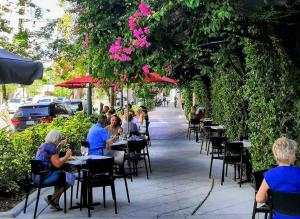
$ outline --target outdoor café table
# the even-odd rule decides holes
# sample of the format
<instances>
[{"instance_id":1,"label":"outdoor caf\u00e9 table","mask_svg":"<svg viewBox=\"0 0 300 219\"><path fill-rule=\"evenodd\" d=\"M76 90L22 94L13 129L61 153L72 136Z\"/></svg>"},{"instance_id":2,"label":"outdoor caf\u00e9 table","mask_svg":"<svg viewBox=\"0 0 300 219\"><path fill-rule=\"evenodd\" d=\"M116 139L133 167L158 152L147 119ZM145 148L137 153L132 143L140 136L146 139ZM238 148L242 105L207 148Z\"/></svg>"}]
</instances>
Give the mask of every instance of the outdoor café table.
<instances>
[{"instance_id":1,"label":"outdoor caf\u00e9 table","mask_svg":"<svg viewBox=\"0 0 300 219\"><path fill-rule=\"evenodd\" d=\"M211 130L211 132L217 133L219 137L222 137L225 131L225 127L222 125L211 125L213 126L209 126Z\"/></svg>"},{"instance_id":2,"label":"outdoor caf\u00e9 table","mask_svg":"<svg viewBox=\"0 0 300 219\"><path fill-rule=\"evenodd\" d=\"M84 168L85 165L87 160L90 159L104 159L111 158L108 156L92 155L88 155L86 156L74 156L75 159L74 160L70 160L66 161L66 164L71 166L75 166L77 169L79 171ZM86 207L87 205L87 197L88 195L87 188L83 182L81 185L81 191L83 199L83 203L82 207ZM80 207L80 204L76 205L78 206L71 206L70 209L75 209ZM96 205L100 203L98 203L93 203L93 205ZM92 197L90 197L91 199L92 201Z\"/></svg>"}]
</instances>

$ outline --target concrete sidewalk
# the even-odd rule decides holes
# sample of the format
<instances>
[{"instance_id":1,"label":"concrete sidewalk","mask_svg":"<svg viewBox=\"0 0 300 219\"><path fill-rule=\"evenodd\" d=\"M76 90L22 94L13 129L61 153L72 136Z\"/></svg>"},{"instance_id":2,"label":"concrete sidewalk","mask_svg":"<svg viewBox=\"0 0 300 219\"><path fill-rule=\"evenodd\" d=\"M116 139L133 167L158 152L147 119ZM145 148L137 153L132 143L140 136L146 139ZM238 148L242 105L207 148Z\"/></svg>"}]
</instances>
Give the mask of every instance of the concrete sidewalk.
<instances>
[{"instance_id":1,"label":"concrete sidewalk","mask_svg":"<svg viewBox=\"0 0 300 219\"><path fill-rule=\"evenodd\" d=\"M210 161L210 157L203 153L199 155L200 144L192 140L190 141L186 140L186 136L187 124L182 113L182 109L171 107L160 107L150 113L150 132L152 144L150 148L150 153L153 172L147 180L144 168L139 168L139 177L134 177L133 182L128 181L131 203L127 203L125 188L123 180L116 180L116 188L118 208L118 214L114 215L114 209L109 187L107 189L106 194L107 205L105 210L102 205L96 207L91 211L92 217L103 218L143 218L147 219L162 218L215 218L226 218L230 219L241 218L251 218L251 214L253 205L254 192L249 184L243 184L241 189L232 179L233 173L230 167L228 175L223 186L220 185L221 167L221 161L215 161L213 168L213 179L208 179L208 174ZM43 199L46 195L51 193L52 189L44 192L41 196L38 211L38 218L88 218L88 214L87 209L79 210L80 209L68 210L67 213L53 211L47 207ZM33 201L28 207L26 215L21 212L16 217L21 219L33 217L34 203ZM94 200L102 202L102 189L98 188L94 190ZM23 206L21 202L13 211L18 212ZM68 199L67 204L69 205L70 194L67 194ZM61 198L60 206L63 206L63 198ZM73 203L78 201L73 198Z\"/></svg>"}]
</instances>

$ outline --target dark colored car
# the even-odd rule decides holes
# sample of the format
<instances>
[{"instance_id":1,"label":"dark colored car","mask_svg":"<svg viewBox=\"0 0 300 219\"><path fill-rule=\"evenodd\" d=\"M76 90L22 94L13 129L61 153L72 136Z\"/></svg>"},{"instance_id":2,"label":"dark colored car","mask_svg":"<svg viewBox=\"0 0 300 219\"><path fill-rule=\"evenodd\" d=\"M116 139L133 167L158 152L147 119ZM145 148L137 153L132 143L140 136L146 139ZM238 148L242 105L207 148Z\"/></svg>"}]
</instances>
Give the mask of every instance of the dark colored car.
<instances>
[{"instance_id":1,"label":"dark colored car","mask_svg":"<svg viewBox=\"0 0 300 219\"><path fill-rule=\"evenodd\" d=\"M74 99L72 100L65 100L64 103L66 103L72 111L74 113L79 112L77 111L82 111L83 109L83 105L82 100L78 99Z\"/></svg>"},{"instance_id":2,"label":"dark colored car","mask_svg":"<svg viewBox=\"0 0 300 219\"><path fill-rule=\"evenodd\" d=\"M45 103L29 104L21 106L18 109L11 120L16 130L19 131L25 130L27 128L35 125L42 122L52 122L53 119L58 116L65 117L65 118L69 117L74 114L73 113L71 109L69 108L67 104L58 102L53 102L49 103Z\"/></svg>"}]
</instances>

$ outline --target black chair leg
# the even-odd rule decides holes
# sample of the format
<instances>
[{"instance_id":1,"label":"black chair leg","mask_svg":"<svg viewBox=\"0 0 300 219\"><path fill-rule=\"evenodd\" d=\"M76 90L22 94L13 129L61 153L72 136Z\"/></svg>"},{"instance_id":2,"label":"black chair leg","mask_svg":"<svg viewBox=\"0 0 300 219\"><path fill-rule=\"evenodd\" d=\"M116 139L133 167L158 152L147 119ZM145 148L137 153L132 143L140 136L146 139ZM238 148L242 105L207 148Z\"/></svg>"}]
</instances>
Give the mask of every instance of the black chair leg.
<instances>
[{"instance_id":1,"label":"black chair leg","mask_svg":"<svg viewBox=\"0 0 300 219\"><path fill-rule=\"evenodd\" d=\"M252 219L255 219L256 210L257 206L257 203L254 196L254 203L252 215Z\"/></svg>"},{"instance_id":2,"label":"black chair leg","mask_svg":"<svg viewBox=\"0 0 300 219\"><path fill-rule=\"evenodd\" d=\"M36 216L38 205L40 194L41 189L39 188L38 187L38 192L36 202L34 213L33 219L34 218L36 218Z\"/></svg>"},{"instance_id":3,"label":"black chair leg","mask_svg":"<svg viewBox=\"0 0 300 219\"><path fill-rule=\"evenodd\" d=\"M115 214L117 214L117 203L115 189L114 181L111 185L111 189L112 195L114 202Z\"/></svg>"},{"instance_id":4,"label":"black chair leg","mask_svg":"<svg viewBox=\"0 0 300 219\"><path fill-rule=\"evenodd\" d=\"M147 155L149 167L150 173L152 173L151 163L148 149L148 146L146 146Z\"/></svg>"},{"instance_id":5,"label":"black chair leg","mask_svg":"<svg viewBox=\"0 0 300 219\"><path fill-rule=\"evenodd\" d=\"M72 207L73 193L73 186L71 186L71 190L70 199L70 209Z\"/></svg>"},{"instance_id":6,"label":"black chair leg","mask_svg":"<svg viewBox=\"0 0 300 219\"><path fill-rule=\"evenodd\" d=\"M67 200L66 193L67 188L65 185L64 190L64 213L66 213L66 198ZM73 191L73 185L71 188L71 191ZM72 194L72 193L71 192L71 194ZM72 203L72 200L71 201Z\"/></svg>"},{"instance_id":7,"label":"black chair leg","mask_svg":"<svg viewBox=\"0 0 300 219\"><path fill-rule=\"evenodd\" d=\"M222 185L223 185L224 179L225 163L223 159L222 171L221 184Z\"/></svg>"},{"instance_id":8,"label":"black chair leg","mask_svg":"<svg viewBox=\"0 0 300 219\"><path fill-rule=\"evenodd\" d=\"M88 201L88 207L87 205L88 209L88 217L91 217L91 211L90 213L91 207L91 199L92 191L92 187L89 186L88 189L88 195L87 199L88 197L87 203Z\"/></svg>"},{"instance_id":9,"label":"black chair leg","mask_svg":"<svg viewBox=\"0 0 300 219\"><path fill-rule=\"evenodd\" d=\"M28 185L26 193L26 197L24 209L24 213L26 213L27 206L30 189L30 185L29 187Z\"/></svg>"},{"instance_id":10,"label":"black chair leg","mask_svg":"<svg viewBox=\"0 0 300 219\"><path fill-rule=\"evenodd\" d=\"M148 180L149 178L148 169L147 164L146 157L147 156L143 155L145 157L143 157L146 171L147 177Z\"/></svg>"},{"instance_id":11,"label":"black chair leg","mask_svg":"<svg viewBox=\"0 0 300 219\"><path fill-rule=\"evenodd\" d=\"M213 161L213 151L212 153L210 165L209 176L209 178L211 178L212 167Z\"/></svg>"},{"instance_id":12,"label":"black chair leg","mask_svg":"<svg viewBox=\"0 0 300 219\"><path fill-rule=\"evenodd\" d=\"M103 186L103 207L106 208L106 195L105 186Z\"/></svg>"},{"instance_id":13,"label":"black chair leg","mask_svg":"<svg viewBox=\"0 0 300 219\"><path fill-rule=\"evenodd\" d=\"M202 139L200 150L200 155L202 152L202 150L205 136L205 134Z\"/></svg>"},{"instance_id":14,"label":"black chair leg","mask_svg":"<svg viewBox=\"0 0 300 219\"><path fill-rule=\"evenodd\" d=\"M129 204L130 202L129 192L128 188L126 176L124 176L124 180L126 191L128 202Z\"/></svg>"}]
</instances>

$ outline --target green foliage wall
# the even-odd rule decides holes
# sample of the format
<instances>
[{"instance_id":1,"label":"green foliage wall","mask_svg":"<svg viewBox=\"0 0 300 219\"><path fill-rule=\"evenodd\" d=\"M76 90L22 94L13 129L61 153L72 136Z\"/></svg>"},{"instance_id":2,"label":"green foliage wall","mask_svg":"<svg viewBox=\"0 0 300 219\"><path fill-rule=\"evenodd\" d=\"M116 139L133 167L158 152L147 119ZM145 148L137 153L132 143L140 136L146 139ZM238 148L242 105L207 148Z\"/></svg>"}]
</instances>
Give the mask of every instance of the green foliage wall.
<instances>
[{"instance_id":1,"label":"green foliage wall","mask_svg":"<svg viewBox=\"0 0 300 219\"><path fill-rule=\"evenodd\" d=\"M90 118L82 113L79 113L68 119L57 118L51 123L42 123L36 126L31 127L22 132L17 133L11 136L6 132L0 129L0 153L1 151L0 160L0 192L18 192L28 175L30 168L29 160L34 158L36 152L41 143L43 143L45 137L50 130L60 130L68 142L68 146L73 150L80 150L81 141L84 141L89 129L92 125Z\"/></svg>"},{"instance_id":2,"label":"green foliage wall","mask_svg":"<svg viewBox=\"0 0 300 219\"><path fill-rule=\"evenodd\" d=\"M203 107L208 108L209 102L208 96L207 94L207 90L204 84L201 80L196 80L198 81L193 81L192 85L193 87L193 92L195 96L195 104L198 106L205 106Z\"/></svg>"},{"instance_id":3,"label":"green foliage wall","mask_svg":"<svg viewBox=\"0 0 300 219\"><path fill-rule=\"evenodd\" d=\"M271 151L273 142L280 136L286 136L294 139L298 138L300 130L298 125L299 121L297 117L299 113L298 103L299 99L299 82L300 76L299 72L291 63L286 55L280 49L280 47L268 48L264 45L248 41L245 43L246 65L248 70L246 82L244 88L244 93L249 102L249 118L248 123L252 145L251 150L252 161L254 170L268 168L270 164L274 163L273 157Z\"/></svg>"},{"instance_id":4,"label":"green foliage wall","mask_svg":"<svg viewBox=\"0 0 300 219\"><path fill-rule=\"evenodd\" d=\"M212 95L211 99L212 105L212 116L214 123L220 124L224 124L226 128L226 135L229 140L240 140L238 139L244 135L243 125L245 122L242 115L243 115L241 105L242 100L243 102L243 96L240 87L241 82L241 78L234 71L230 71L226 74L222 74L218 77L213 79L212 90Z\"/></svg>"},{"instance_id":5,"label":"green foliage wall","mask_svg":"<svg viewBox=\"0 0 300 219\"><path fill-rule=\"evenodd\" d=\"M182 98L183 98L185 102L184 107L184 113L187 120L188 120L188 116L192 105L192 90L193 92L191 85L189 84L184 86L182 94ZM181 107L180 104L179 102L179 107Z\"/></svg>"}]
</instances>

